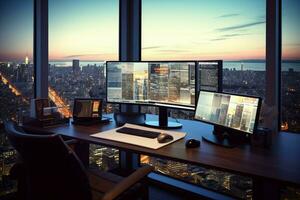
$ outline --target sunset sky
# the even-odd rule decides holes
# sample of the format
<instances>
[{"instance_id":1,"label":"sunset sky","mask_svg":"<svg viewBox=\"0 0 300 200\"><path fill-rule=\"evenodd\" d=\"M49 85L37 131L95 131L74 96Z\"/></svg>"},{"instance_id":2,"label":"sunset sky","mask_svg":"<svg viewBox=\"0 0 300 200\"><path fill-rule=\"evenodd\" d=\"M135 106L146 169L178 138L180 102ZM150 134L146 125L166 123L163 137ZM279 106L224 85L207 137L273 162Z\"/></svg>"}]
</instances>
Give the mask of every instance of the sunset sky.
<instances>
[{"instance_id":1,"label":"sunset sky","mask_svg":"<svg viewBox=\"0 0 300 200\"><path fill-rule=\"evenodd\" d=\"M180 59L221 59L226 60L265 59L265 14L266 6L264 0L254 0L250 1L242 0L211 0L207 1L193 0L142 0L142 59L147 60ZM49 0L49 60L68 60L76 58L82 60L118 60L118 19L118 0ZM22 59L27 55L32 58L33 34L33 0L0 0L0 61L13 61ZM300 0L283 0L283 58L288 59L300 59L300 27L297 21L300 17Z\"/></svg>"}]
</instances>

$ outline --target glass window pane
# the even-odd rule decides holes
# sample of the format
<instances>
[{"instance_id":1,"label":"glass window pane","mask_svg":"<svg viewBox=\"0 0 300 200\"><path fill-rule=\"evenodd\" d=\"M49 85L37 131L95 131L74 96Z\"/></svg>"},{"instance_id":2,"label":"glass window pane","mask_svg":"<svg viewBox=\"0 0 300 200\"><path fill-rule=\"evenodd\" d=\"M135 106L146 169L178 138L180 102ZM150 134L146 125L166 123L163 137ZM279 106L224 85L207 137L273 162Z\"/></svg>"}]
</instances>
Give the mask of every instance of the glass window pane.
<instances>
[{"instance_id":1,"label":"glass window pane","mask_svg":"<svg viewBox=\"0 0 300 200\"><path fill-rule=\"evenodd\" d=\"M61 111L66 115L72 114L73 98L99 98L106 99L105 61L118 59L118 43L119 9L118 0L63 0L49 0L49 97L55 106L62 107ZM102 147L95 145L91 145L90 150L90 155L91 165L106 169L115 167L118 160L118 151L108 148Z\"/></svg>"},{"instance_id":2,"label":"glass window pane","mask_svg":"<svg viewBox=\"0 0 300 200\"><path fill-rule=\"evenodd\" d=\"M17 185L8 178L9 171L15 161L16 153L10 145L6 136L5 135L3 123L6 120L12 120L17 122L21 122L23 116L29 114L29 103L34 93L33 85L34 79L34 69L32 60L33 48L33 0L24 0L20 1L16 0L1 0L0 3L0 81L0 200L4 196L15 191Z\"/></svg>"},{"instance_id":3,"label":"glass window pane","mask_svg":"<svg viewBox=\"0 0 300 200\"><path fill-rule=\"evenodd\" d=\"M282 130L296 132L300 132L300 70L300 26L299 22L300 16L299 9L300 11L300 1L296 0L283 0L282 3L282 69L281 76L282 80L281 87L281 93L282 97L281 106L281 112L282 122L281 126Z\"/></svg>"},{"instance_id":4,"label":"glass window pane","mask_svg":"<svg viewBox=\"0 0 300 200\"><path fill-rule=\"evenodd\" d=\"M208 1L188 0L190 1L170 0L161 1L157 0L143 0L142 37L142 60L149 60L223 60L223 89L227 92L241 93L264 97L265 45L265 40L266 2L261 0L247 1L229 0L224 4L217 0Z\"/></svg>"},{"instance_id":5,"label":"glass window pane","mask_svg":"<svg viewBox=\"0 0 300 200\"><path fill-rule=\"evenodd\" d=\"M225 4L217 0L206 1L192 0L183 1L181 0L143 0L142 14L142 60L196 60L200 61L223 60L223 82L222 86L224 92L244 94L259 96L263 98L265 94L265 69L266 7L266 0L243 1L235 0L227 0ZM188 165L151 157L143 156L141 161L154 165L156 170L162 173L173 177L178 178L236 196L240 198L251 198L252 192L252 180L246 177L241 178L236 175L224 172L223 173L198 166ZM212 64L203 62L200 67L202 71L198 77L203 79L197 81L201 83L200 88L217 90L216 84L217 80L206 77L209 76L218 76L217 67L213 68ZM172 116L183 118L190 118L188 113L173 114ZM230 189L227 188L226 184L230 184ZM242 181L236 183L237 179ZM233 189L237 187L242 190Z\"/></svg>"}]
</instances>

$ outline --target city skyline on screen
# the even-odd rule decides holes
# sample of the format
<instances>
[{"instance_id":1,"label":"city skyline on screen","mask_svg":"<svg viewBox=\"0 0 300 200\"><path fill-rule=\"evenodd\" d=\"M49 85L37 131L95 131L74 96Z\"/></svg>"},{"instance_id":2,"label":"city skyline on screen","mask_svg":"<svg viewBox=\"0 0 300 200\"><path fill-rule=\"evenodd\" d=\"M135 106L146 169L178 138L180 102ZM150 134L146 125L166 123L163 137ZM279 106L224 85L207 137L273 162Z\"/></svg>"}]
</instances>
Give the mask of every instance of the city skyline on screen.
<instances>
[{"instance_id":1,"label":"city skyline on screen","mask_svg":"<svg viewBox=\"0 0 300 200\"><path fill-rule=\"evenodd\" d=\"M195 119L201 120L206 122L231 128L249 133L253 133L255 126L256 119L259 107L259 98L241 96L228 94L215 93L211 92L201 91L199 95L195 116Z\"/></svg>"},{"instance_id":2,"label":"city skyline on screen","mask_svg":"<svg viewBox=\"0 0 300 200\"><path fill-rule=\"evenodd\" d=\"M108 102L138 103L143 104L152 104L161 103L181 105L191 107L195 105L195 62L141 62L143 63L135 62L107 62L107 98Z\"/></svg>"}]
</instances>

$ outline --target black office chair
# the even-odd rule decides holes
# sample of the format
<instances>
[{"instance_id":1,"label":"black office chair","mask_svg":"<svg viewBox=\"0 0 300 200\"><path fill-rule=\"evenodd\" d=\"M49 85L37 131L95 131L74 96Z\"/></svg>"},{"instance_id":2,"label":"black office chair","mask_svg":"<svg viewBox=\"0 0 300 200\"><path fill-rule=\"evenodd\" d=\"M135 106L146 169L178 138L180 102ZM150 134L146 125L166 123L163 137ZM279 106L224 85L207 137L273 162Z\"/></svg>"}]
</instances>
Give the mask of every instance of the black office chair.
<instances>
[{"instance_id":1,"label":"black office chair","mask_svg":"<svg viewBox=\"0 0 300 200\"><path fill-rule=\"evenodd\" d=\"M125 178L106 172L102 172L86 170L72 149L68 147L60 136L55 134L49 135L37 135L29 134L24 132L12 122L7 122L5 127L8 137L12 145L20 155L21 161L12 168L12 175L16 177L18 181L18 198L29 200L92 200L96 199L100 200L121 199L135 199L141 197L146 199L148 195L146 185L141 183L144 177L153 170L151 166L143 166L127 177ZM141 196L136 194L142 194Z\"/></svg>"}]
</instances>

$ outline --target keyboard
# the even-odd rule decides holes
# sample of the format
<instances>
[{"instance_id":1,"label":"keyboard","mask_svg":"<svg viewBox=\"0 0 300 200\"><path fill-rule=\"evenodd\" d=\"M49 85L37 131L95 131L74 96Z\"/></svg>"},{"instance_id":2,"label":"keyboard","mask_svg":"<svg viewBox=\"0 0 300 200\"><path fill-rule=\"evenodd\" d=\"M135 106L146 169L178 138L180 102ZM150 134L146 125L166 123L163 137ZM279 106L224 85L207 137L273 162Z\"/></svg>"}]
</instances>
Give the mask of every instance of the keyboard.
<instances>
[{"instance_id":1,"label":"keyboard","mask_svg":"<svg viewBox=\"0 0 300 200\"><path fill-rule=\"evenodd\" d=\"M149 131L139 129L124 127L121 128L116 130L116 132L126 134L138 136L143 137L150 138L152 139L157 138L160 134L159 132Z\"/></svg>"}]
</instances>

